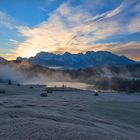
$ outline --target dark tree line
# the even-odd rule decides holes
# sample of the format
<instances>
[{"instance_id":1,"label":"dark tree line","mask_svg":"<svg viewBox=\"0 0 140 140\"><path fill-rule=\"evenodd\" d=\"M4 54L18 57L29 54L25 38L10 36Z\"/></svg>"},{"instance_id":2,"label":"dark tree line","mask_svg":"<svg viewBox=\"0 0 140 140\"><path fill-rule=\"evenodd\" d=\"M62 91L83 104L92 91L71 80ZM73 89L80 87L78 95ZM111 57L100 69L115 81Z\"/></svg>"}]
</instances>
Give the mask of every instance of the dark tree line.
<instances>
[{"instance_id":1,"label":"dark tree line","mask_svg":"<svg viewBox=\"0 0 140 140\"><path fill-rule=\"evenodd\" d=\"M111 90L120 91L135 92L140 92L140 78L139 80L131 79L115 78L104 78L100 79L101 80L95 82L96 89L97 88L105 90Z\"/></svg>"}]
</instances>

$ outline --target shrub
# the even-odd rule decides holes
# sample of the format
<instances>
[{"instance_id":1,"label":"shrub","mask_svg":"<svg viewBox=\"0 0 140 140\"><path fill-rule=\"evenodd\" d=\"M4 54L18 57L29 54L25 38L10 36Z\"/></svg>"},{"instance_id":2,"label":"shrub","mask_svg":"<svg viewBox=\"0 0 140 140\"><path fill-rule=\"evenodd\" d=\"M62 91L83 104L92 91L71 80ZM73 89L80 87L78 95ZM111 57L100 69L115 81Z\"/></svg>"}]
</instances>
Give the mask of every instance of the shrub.
<instances>
[{"instance_id":1,"label":"shrub","mask_svg":"<svg viewBox=\"0 0 140 140\"><path fill-rule=\"evenodd\" d=\"M41 93L40 96L43 97L47 97L48 96L47 93Z\"/></svg>"},{"instance_id":2,"label":"shrub","mask_svg":"<svg viewBox=\"0 0 140 140\"><path fill-rule=\"evenodd\" d=\"M10 79L8 82L8 85L12 85L12 81Z\"/></svg>"},{"instance_id":3,"label":"shrub","mask_svg":"<svg viewBox=\"0 0 140 140\"><path fill-rule=\"evenodd\" d=\"M2 89L1 88L0 93L4 93L2 94L6 93L6 91Z\"/></svg>"}]
</instances>

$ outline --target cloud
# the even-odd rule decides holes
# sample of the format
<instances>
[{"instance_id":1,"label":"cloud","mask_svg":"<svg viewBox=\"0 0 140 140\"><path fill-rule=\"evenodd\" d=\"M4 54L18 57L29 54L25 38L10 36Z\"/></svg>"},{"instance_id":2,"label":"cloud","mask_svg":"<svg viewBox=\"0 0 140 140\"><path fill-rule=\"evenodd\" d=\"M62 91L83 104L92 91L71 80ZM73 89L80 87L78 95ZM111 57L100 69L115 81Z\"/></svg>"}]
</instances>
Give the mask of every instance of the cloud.
<instances>
[{"instance_id":1,"label":"cloud","mask_svg":"<svg viewBox=\"0 0 140 140\"><path fill-rule=\"evenodd\" d=\"M133 18L128 26L128 31L132 33L140 32L140 13L139 15Z\"/></svg>"},{"instance_id":2,"label":"cloud","mask_svg":"<svg viewBox=\"0 0 140 140\"><path fill-rule=\"evenodd\" d=\"M131 8L131 10L133 13L134 14L136 15L132 17L128 25L128 32L133 33L135 33L140 32L140 3L139 0L133 8Z\"/></svg>"},{"instance_id":3,"label":"cloud","mask_svg":"<svg viewBox=\"0 0 140 140\"><path fill-rule=\"evenodd\" d=\"M139 56L140 52L140 42L128 42L130 43L126 43L117 45L117 47L112 48L112 51L118 54L126 56L134 60L136 60L140 61L140 54Z\"/></svg>"},{"instance_id":4,"label":"cloud","mask_svg":"<svg viewBox=\"0 0 140 140\"><path fill-rule=\"evenodd\" d=\"M114 42L109 44L107 43L96 43L102 40L108 39L113 36L116 36L120 34L124 35L130 33L137 32L139 28L139 21L138 23L139 18L135 16L131 22L127 24L123 24L119 17L123 12L127 13L128 8L132 4L134 4L134 1L125 0L117 7L113 9L100 14L94 16L90 13L83 9L79 6L75 7L67 3L63 3L54 11L49 14L48 20L41 23L32 28L27 26L18 26L16 27L18 31L25 39L24 41L20 42L13 40L9 41L14 44L17 44L17 48L10 53L6 55L10 58L17 57L17 56L28 57L32 56L41 51L53 52L58 53L63 53L67 51L74 53L84 52L90 50L105 50L114 52L120 54L124 54L133 58L130 54L125 51L128 45ZM139 45L137 45L137 49L139 50ZM131 51L134 51L133 46ZM138 12L138 10L134 9ZM122 49L122 53L121 52ZM134 57L134 53L133 54Z\"/></svg>"},{"instance_id":5,"label":"cloud","mask_svg":"<svg viewBox=\"0 0 140 140\"><path fill-rule=\"evenodd\" d=\"M90 48L90 50L94 50L98 51L100 50L109 51L117 54L120 55L126 56L134 60L136 60L140 61L140 54L139 56L140 52L140 42L132 42L124 43L114 42L112 43L108 43L100 44L100 43L95 45Z\"/></svg>"},{"instance_id":6,"label":"cloud","mask_svg":"<svg viewBox=\"0 0 140 140\"><path fill-rule=\"evenodd\" d=\"M104 15L111 14L107 17L108 19L109 20L103 19L97 22L96 19L98 19L101 15L96 16L92 18L92 15L78 7L73 7L66 3L64 3L52 13L49 16L49 17L48 21L43 22L37 26L33 28L31 28L24 26L19 27L19 31L22 35L22 36L26 37L26 40L20 43L18 47L15 51L15 55L18 56L16 55L27 57L31 57L29 56L34 55L40 51L57 52L57 50L60 54L60 50L63 50L73 52L77 52L77 50L81 50L80 48L87 46L87 51L90 42L95 42L99 40L107 38L112 35L118 32L119 28L119 23L116 21L110 20L109 18L118 14L118 11L115 15L113 11L113 10ZM112 11L113 13L111 16Z\"/></svg>"},{"instance_id":7,"label":"cloud","mask_svg":"<svg viewBox=\"0 0 140 140\"><path fill-rule=\"evenodd\" d=\"M19 43L19 41L13 39L9 39L9 42L15 45L18 45Z\"/></svg>"},{"instance_id":8,"label":"cloud","mask_svg":"<svg viewBox=\"0 0 140 140\"><path fill-rule=\"evenodd\" d=\"M0 12L0 26L5 27L9 29L11 29L15 28L15 23L14 19L7 14L1 11Z\"/></svg>"},{"instance_id":9,"label":"cloud","mask_svg":"<svg viewBox=\"0 0 140 140\"><path fill-rule=\"evenodd\" d=\"M129 58L135 60L140 61L140 42L133 42L125 43L114 42L110 43L97 43L92 46L84 46L80 48L76 48L73 52L73 53L86 52L87 50L88 47L88 51L109 51L119 55L127 56ZM56 51L59 52L60 50L60 53L65 51L65 49L63 48ZM69 49L68 50L69 52Z\"/></svg>"},{"instance_id":10,"label":"cloud","mask_svg":"<svg viewBox=\"0 0 140 140\"><path fill-rule=\"evenodd\" d=\"M121 13L128 5L126 2L129 2L125 0L126 1L124 1L119 5L121 6L119 6L110 12L107 13L106 17L109 18L107 17L112 17L117 15Z\"/></svg>"}]
</instances>

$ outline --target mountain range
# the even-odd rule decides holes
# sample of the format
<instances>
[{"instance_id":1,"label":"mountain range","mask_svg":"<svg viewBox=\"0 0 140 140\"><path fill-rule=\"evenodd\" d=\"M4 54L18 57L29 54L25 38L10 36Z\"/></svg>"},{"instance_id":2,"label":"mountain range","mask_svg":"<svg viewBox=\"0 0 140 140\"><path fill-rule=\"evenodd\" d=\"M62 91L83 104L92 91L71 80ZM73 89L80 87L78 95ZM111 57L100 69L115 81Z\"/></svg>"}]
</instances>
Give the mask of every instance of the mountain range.
<instances>
[{"instance_id":1,"label":"mountain range","mask_svg":"<svg viewBox=\"0 0 140 140\"><path fill-rule=\"evenodd\" d=\"M28 58L29 59L25 58L19 57L15 60L17 61L21 61L25 60L34 65L45 66L45 67L54 68L68 69L72 69L87 68L97 66L114 65L128 65L139 64L139 62L137 62L128 58L124 56L119 56L110 52L106 51L99 51L95 52L93 51L89 51L85 53L72 54L67 52L66 52L63 54L56 54L45 52L41 52L37 54L36 55L36 56Z\"/></svg>"},{"instance_id":2,"label":"mountain range","mask_svg":"<svg viewBox=\"0 0 140 140\"><path fill-rule=\"evenodd\" d=\"M0 58L0 63L8 62L7 61L7 60L1 57Z\"/></svg>"}]
</instances>

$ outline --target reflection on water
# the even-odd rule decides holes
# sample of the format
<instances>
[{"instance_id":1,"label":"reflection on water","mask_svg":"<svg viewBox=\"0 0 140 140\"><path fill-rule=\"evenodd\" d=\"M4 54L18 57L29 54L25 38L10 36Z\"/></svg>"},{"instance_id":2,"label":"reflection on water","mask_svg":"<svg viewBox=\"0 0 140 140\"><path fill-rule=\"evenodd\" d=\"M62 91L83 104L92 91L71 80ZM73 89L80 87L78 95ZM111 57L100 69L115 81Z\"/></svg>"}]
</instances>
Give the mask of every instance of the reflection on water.
<instances>
[{"instance_id":1,"label":"reflection on water","mask_svg":"<svg viewBox=\"0 0 140 140\"><path fill-rule=\"evenodd\" d=\"M49 87L68 87L80 89L85 90L92 90L93 89L93 85L88 84L84 83L76 82L48 82L47 85Z\"/></svg>"},{"instance_id":2,"label":"reflection on water","mask_svg":"<svg viewBox=\"0 0 140 140\"><path fill-rule=\"evenodd\" d=\"M50 81L46 83L47 82L39 82L36 81L32 82L23 82L20 84L31 85L46 85L48 87L66 87L79 89L86 90L93 90L94 89L94 85L86 84L87 83L75 82L54 82ZM45 83L47 84L44 84Z\"/></svg>"}]
</instances>

